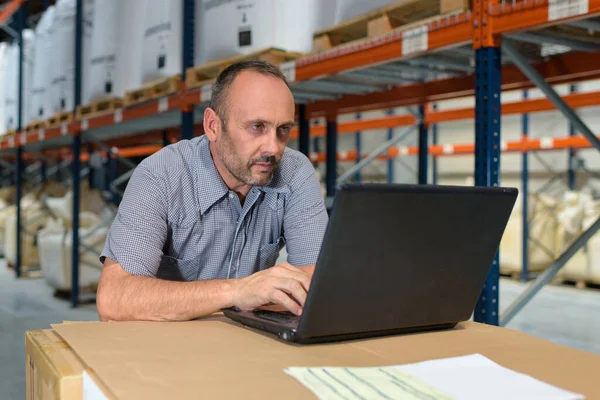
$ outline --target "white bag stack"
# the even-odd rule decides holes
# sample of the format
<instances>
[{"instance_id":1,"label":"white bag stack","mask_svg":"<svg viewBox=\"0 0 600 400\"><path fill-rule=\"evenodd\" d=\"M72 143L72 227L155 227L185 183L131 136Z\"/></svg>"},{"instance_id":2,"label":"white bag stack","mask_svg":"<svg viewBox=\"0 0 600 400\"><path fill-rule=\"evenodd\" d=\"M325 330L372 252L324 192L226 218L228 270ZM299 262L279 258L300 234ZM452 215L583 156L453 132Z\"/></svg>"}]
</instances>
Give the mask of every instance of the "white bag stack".
<instances>
[{"instance_id":1,"label":"white bag stack","mask_svg":"<svg viewBox=\"0 0 600 400\"><path fill-rule=\"evenodd\" d=\"M151 7L145 7L144 34L142 48L142 77L143 83L180 73L182 61L182 13L183 9L182 0L154 0Z\"/></svg>"},{"instance_id":2,"label":"white bag stack","mask_svg":"<svg viewBox=\"0 0 600 400\"><path fill-rule=\"evenodd\" d=\"M0 135L6 134L5 123L5 102L4 100L6 84L6 72L8 65L8 54L9 46L5 43L3 41L0 45Z\"/></svg>"},{"instance_id":3,"label":"white bag stack","mask_svg":"<svg viewBox=\"0 0 600 400\"><path fill-rule=\"evenodd\" d=\"M220 2L212 0L202 0L202 17L200 41L201 56L199 60L199 64L240 54L246 54L272 47L280 48L287 51L302 52L310 52L312 48L313 33L329 25L331 21L331 13L322 13L327 9L332 10L331 1L322 2L318 0L292 1L282 0L237 0Z\"/></svg>"},{"instance_id":4,"label":"white bag stack","mask_svg":"<svg viewBox=\"0 0 600 400\"><path fill-rule=\"evenodd\" d=\"M61 290L71 290L72 250L72 231L66 228L61 219L49 221L44 229L38 233L38 243L40 255L40 266L46 280L51 287ZM80 215L80 227L79 232L83 244L100 252L104 244L108 231L108 227L104 227L91 232L102 223L101 219L93 213L83 211ZM100 276L100 264L96 255L86 251L80 258L80 268L79 283L81 287L89 287L98 283Z\"/></svg>"},{"instance_id":5,"label":"white bag stack","mask_svg":"<svg viewBox=\"0 0 600 400\"><path fill-rule=\"evenodd\" d=\"M70 111L74 109L74 88L75 54L74 50L75 42L75 18L76 4L75 0L58 0L55 7L55 19L54 23L55 27L52 34L52 49L51 66L49 70L51 78L50 95L51 115L57 112Z\"/></svg>"},{"instance_id":6,"label":"white bag stack","mask_svg":"<svg viewBox=\"0 0 600 400\"><path fill-rule=\"evenodd\" d=\"M88 103L110 97L122 97L124 93L123 86L123 80L118 76L120 57L119 47L123 44L121 31L129 21L123 20L125 4L122 0L103 0L101 6L96 9L93 16L91 42L91 55L86 66L89 70L87 86L88 90L83 102Z\"/></svg>"},{"instance_id":7,"label":"white bag stack","mask_svg":"<svg viewBox=\"0 0 600 400\"><path fill-rule=\"evenodd\" d=\"M51 67L52 51L52 37L54 25L55 10L52 5L45 11L36 28L36 43L34 55L34 67L31 97L30 119L44 120L50 117L50 97L48 91L51 82L49 71Z\"/></svg>"},{"instance_id":8,"label":"white bag stack","mask_svg":"<svg viewBox=\"0 0 600 400\"><path fill-rule=\"evenodd\" d=\"M142 84L142 44L144 36L144 28L145 12L143 11L147 6L146 0L128 0L123 2L123 11L121 35L118 57L119 61L117 64L117 75L122 83L122 90L125 91L138 89Z\"/></svg>"}]
</instances>

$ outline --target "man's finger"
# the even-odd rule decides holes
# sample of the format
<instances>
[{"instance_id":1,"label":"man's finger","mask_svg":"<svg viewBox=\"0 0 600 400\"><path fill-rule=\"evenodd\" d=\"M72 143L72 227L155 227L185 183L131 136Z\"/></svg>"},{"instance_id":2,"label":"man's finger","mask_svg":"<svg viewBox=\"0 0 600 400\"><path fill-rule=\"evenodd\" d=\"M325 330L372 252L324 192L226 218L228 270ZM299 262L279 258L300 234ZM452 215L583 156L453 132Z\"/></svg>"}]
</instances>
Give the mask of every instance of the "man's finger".
<instances>
[{"instance_id":1,"label":"man's finger","mask_svg":"<svg viewBox=\"0 0 600 400\"><path fill-rule=\"evenodd\" d=\"M280 269L278 273L277 272L275 276L278 278L293 279L299 281L307 292L310 286L312 276L306 272L302 271L296 267L292 267L291 269L284 268Z\"/></svg>"},{"instance_id":2,"label":"man's finger","mask_svg":"<svg viewBox=\"0 0 600 400\"><path fill-rule=\"evenodd\" d=\"M296 315L301 315L302 309L295 301L282 291L277 289L273 291L270 297L271 302L281 305L291 312Z\"/></svg>"},{"instance_id":3,"label":"man's finger","mask_svg":"<svg viewBox=\"0 0 600 400\"><path fill-rule=\"evenodd\" d=\"M273 285L278 289L282 290L293 297L300 306L304 306L306 299L307 295L307 291L299 281L292 279L282 279L284 280L279 280Z\"/></svg>"}]
</instances>

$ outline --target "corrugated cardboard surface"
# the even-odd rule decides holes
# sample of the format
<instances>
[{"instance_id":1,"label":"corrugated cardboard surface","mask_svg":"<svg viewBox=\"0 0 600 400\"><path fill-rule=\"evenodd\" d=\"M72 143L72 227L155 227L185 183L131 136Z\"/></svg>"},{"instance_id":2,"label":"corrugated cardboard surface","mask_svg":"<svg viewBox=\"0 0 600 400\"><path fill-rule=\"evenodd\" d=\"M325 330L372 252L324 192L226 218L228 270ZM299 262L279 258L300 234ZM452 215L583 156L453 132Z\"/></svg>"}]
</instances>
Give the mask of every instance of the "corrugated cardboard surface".
<instances>
[{"instance_id":1,"label":"corrugated cardboard surface","mask_svg":"<svg viewBox=\"0 0 600 400\"><path fill-rule=\"evenodd\" d=\"M314 398L310 392L282 371L288 366L374 366L404 364L433 359L479 353L506 367L529 375L567 390L585 394L590 398L600 398L600 386L597 379L597 372L600 368L600 356L564 347L515 331L473 323L463 323L451 330L330 344L302 346L283 343L268 335L242 327L221 316L214 316L200 320L178 323L122 322L58 325L53 326L117 399L212 398L233 398L256 399L275 398L298 399Z\"/></svg>"},{"instance_id":2,"label":"corrugated cardboard surface","mask_svg":"<svg viewBox=\"0 0 600 400\"><path fill-rule=\"evenodd\" d=\"M82 398L82 380L81 375L84 368L82 364L66 342L51 330L26 331L26 400L76 400Z\"/></svg>"}]
</instances>

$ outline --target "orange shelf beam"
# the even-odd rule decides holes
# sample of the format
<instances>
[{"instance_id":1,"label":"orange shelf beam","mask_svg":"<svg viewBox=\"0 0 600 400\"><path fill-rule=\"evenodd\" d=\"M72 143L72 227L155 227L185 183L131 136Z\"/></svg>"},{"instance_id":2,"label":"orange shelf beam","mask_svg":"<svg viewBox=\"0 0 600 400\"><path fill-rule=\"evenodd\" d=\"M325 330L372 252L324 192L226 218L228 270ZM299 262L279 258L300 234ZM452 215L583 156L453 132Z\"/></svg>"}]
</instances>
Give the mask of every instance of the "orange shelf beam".
<instances>
[{"instance_id":1,"label":"orange shelf beam","mask_svg":"<svg viewBox=\"0 0 600 400\"><path fill-rule=\"evenodd\" d=\"M530 29L539 28L578 19L589 18L600 15L600 0L585 0L588 4L588 9L586 13L582 14L576 14L578 4L567 4L570 2L556 2L556 8L570 9L571 15L569 15L565 9L562 14L556 13L552 20L550 20L550 0L544 0L528 1L518 0L514 2L503 2L503 4L491 4L488 11L491 27L494 34L498 34ZM563 18L556 18L559 16Z\"/></svg>"},{"instance_id":2,"label":"orange shelf beam","mask_svg":"<svg viewBox=\"0 0 600 400\"><path fill-rule=\"evenodd\" d=\"M4 24L7 20L11 18L25 2L25 0L13 0L5 6L5 8L1 11L0 12L0 25Z\"/></svg>"}]
</instances>

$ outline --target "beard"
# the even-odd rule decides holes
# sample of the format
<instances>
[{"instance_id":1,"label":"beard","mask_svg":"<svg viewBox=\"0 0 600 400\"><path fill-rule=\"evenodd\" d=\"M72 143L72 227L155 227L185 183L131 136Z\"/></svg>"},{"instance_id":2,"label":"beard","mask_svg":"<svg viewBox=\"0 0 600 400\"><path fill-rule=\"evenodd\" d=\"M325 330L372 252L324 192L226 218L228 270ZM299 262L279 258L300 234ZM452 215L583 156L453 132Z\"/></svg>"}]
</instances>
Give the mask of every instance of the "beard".
<instances>
[{"instance_id":1,"label":"beard","mask_svg":"<svg viewBox=\"0 0 600 400\"><path fill-rule=\"evenodd\" d=\"M221 162L230 174L237 180L245 185L254 186L263 186L268 185L272 181L275 171L278 169L279 161L276 156L262 156L246 162L240 157L235 148L228 133L223 129L222 141L218 155ZM259 172L255 175L252 170L252 166L259 163L268 163L272 165L270 172Z\"/></svg>"}]
</instances>

